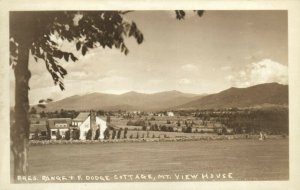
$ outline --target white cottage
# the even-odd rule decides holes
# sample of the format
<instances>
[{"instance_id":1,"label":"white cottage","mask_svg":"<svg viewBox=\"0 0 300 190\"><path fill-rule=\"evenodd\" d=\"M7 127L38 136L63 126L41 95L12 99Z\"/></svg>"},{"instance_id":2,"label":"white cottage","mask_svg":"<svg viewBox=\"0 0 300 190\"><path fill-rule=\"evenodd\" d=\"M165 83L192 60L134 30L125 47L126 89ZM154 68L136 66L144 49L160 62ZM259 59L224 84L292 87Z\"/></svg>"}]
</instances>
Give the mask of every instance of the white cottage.
<instances>
[{"instance_id":1,"label":"white cottage","mask_svg":"<svg viewBox=\"0 0 300 190\"><path fill-rule=\"evenodd\" d=\"M86 140L86 137L88 132L91 128L91 118L89 115L85 120L84 122L79 125L80 132L80 136L79 139L82 140ZM106 121L101 118L97 116L96 117L96 125L98 129L99 127L100 131L99 138L97 139L104 139L104 131L106 130L107 126Z\"/></svg>"}]
</instances>

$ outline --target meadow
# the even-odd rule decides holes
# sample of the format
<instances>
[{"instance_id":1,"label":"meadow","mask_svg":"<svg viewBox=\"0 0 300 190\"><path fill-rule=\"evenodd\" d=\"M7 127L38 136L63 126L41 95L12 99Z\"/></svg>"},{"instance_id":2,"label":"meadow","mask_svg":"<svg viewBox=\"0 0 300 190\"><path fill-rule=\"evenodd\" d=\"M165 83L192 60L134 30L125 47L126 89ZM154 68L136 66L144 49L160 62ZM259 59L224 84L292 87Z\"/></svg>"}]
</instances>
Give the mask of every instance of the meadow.
<instances>
[{"instance_id":1,"label":"meadow","mask_svg":"<svg viewBox=\"0 0 300 190\"><path fill-rule=\"evenodd\" d=\"M110 176L110 180L115 175L138 175L142 174L155 176L166 175L174 176L171 178L156 178L155 181L176 181L175 175L181 175L194 174L205 175L230 174L233 178L219 179L214 178L208 179L202 179L198 178L193 180L198 181L215 180L289 180L289 174L288 139L268 139L264 141L260 141L256 139L238 139L240 140L213 141L163 142L129 143L91 144L67 144L59 145L31 146L29 156L29 171L31 176L63 176ZM132 181L119 178L111 181ZM99 181L88 180L88 182L101 182ZM192 180L191 178L178 180ZM144 179L146 181L152 181L154 180ZM139 181L134 179L133 181Z\"/></svg>"}]
</instances>

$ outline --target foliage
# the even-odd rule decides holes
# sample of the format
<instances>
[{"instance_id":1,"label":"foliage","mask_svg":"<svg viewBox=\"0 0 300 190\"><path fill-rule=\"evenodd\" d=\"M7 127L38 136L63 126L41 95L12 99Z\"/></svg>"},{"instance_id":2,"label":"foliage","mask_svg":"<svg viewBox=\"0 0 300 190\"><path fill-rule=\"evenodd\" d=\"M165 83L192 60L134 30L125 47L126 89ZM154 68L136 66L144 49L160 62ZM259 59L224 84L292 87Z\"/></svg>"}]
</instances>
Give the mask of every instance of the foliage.
<instances>
[{"instance_id":1,"label":"foliage","mask_svg":"<svg viewBox=\"0 0 300 190\"><path fill-rule=\"evenodd\" d=\"M99 127L96 131L95 138L95 140L99 139L100 134L100 130Z\"/></svg>"},{"instance_id":2,"label":"foliage","mask_svg":"<svg viewBox=\"0 0 300 190\"><path fill-rule=\"evenodd\" d=\"M117 135L117 139L120 139L121 137L122 128L121 127L118 131Z\"/></svg>"},{"instance_id":3,"label":"foliage","mask_svg":"<svg viewBox=\"0 0 300 190\"><path fill-rule=\"evenodd\" d=\"M110 134L109 133L109 128L106 128L104 132L104 139L109 139Z\"/></svg>"},{"instance_id":4,"label":"foliage","mask_svg":"<svg viewBox=\"0 0 300 190\"><path fill-rule=\"evenodd\" d=\"M127 123L127 125L132 126L145 126L146 128L147 125L145 121L140 119L139 119L135 121L129 120Z\"/></svg>"},{"instance_id":5,"label":"foliage","mask_svg":"<svg viewBox=\"0 0 300 190\"><path fill-rule=\"evenodd\" d=\"M71 136L70 132L72 131L68 130L65 132L65 140L70 140L70 134Z\"/></svg>"},{"instance_id":6,"label":"foliage","mask_svg":"<svg viewBox=\"0 0 300 190\"><path fill-rule=\"evenodd\" d=\"M60 133L60 131L61 130L57 129L56 136L56 140L60 140L62 137Z\"/></svg>"},{"instance_id":7,"label":"foliage","mask_svg":"<svg viewBox=\"0 0 300 190\"><path fill-rule=\"evenodd\" d=\"M72 61L76 61L79 59L71 52L61 50L58 42L54 40L54 37L58 38L64 41L72 42L75 44L77 51L80 51L84 56L91 49L96 47L109 48L117 48L126 55L127 55L129 51L125 43L124 37L134 37L139 45L144 39L143 35L140 31L135 23L126 21L122 16L127 13L120 11L37 11L28 13L20 11L21 12L11 12L10 17L10 52L11 56L10 63L14 69L18 59L18 44L23 42L25 37L32 55L36 61L41 60L45 62L47 69L53 78L55 85L58 85L63 91L64 87L63 79L68 72L59 64L59 60ZM27 27L22 23L26 21ZM24 32L24 26L27 29Z\"/></svg>"},{"instance_id":8,"label":"foliage","mask_svg":"<svg viewBox=\"0 0 300 190\"><path fill-rule=\"evenodd\" d=\"M116 135L116 131L117 130L113 129L112 134L112 139L115 139Z\"/></svg>"},{"instance_id":9,"label":"foliage","mask_svg":"<svg viewBox=\"0 0 300 190\"><path fill-rule=\"evenodd\" d=\"M128 128L126 127L124 130L124 139L128 138L127 137Z\"/></svg>"},{"instance_id":10,"label":"foliage","mask_svg":"<svg viewBox=\"0 0 300 190\"><path fill-rule=\"evenodd\" d=\"M86 140L91 140L92 135L92 131L93 130L89 129L86 136Z\"/></svg>"},{"instance_id":11,"label":"foliage","mask_svg":"<svg viewBox=\"0 0 300 190\"><path fill-rule=\"evenodd\" d=\"M32 107L29 113L32 114L36 114L37 112L36 108L34 107Z\"/></svg>"},{"instance_id":12,"label":"foliage","mask_svg":"<svg viewBox=\"0 0 300 190\"><path fill-rule=\"evenodd\" d=\"M80 130L76 129L73 130L73 136L74 134L73 139L75 140L79 140L80 136Z\"/></svg>"}]
</instances>

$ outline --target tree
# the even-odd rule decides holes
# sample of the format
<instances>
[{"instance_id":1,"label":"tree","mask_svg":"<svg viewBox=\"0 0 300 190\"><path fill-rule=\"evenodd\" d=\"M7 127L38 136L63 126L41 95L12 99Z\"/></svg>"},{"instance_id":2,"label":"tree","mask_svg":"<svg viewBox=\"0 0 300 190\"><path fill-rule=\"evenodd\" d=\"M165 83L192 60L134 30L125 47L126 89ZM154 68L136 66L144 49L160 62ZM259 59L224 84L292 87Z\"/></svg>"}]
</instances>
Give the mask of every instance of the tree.
<instances>
[{"instance_id":1,"label":"tree","mask_svg":"<svg viewBox=\"0 0 300 190\"><path fill-rule=\"evenodd\" d=\"M124 130L124 139L128 138L127 137L128 128L126 127Z\"/></svg>"},{"instance_id":2,"label":"tree","mask_svg":"<svg viewBox=\"0 0 300 190\"><path fill-rule=\"evenodd\" d=\"M11 128L11 147L14 159L14 178L16 179L18 175L27 175L28 171L28 163L27 159L28 155L29 123L28 117L29 111L29 101L28 97L29 81L31 74L28 67L30 54L36 61L42 60L45 64L48 71L52 77L55 85L59 86L61 90L65 90L63 79L68 74L59 61L64 59L66 61L76 61L77 57L72 52L68 52L60 49L58 43L54 41L52 37L55 36L65 41L72 42L78 51L80 51L85 56L89 49L100 47L117 48L126 55L130 52L126 45L124 39L127 37L134 37L139 45L144 41L143 35L135 23L126 21L123 16L131 11L36 11L32 12L24 11L12 11L10 14L9 28L10 32L10 64L14 70L15 80L15 121ZM181 10L175 11L177 19L182 20L185 16L185 12ZM194 11L201 17L204 11Z\"/></svg>"},{"instance_id":3,"label":"tree","mask_svg":"<svg viewBox=\"0 0 300 190\"><path fill-rule=\"evenodd\" d=\"M94 140L95 140L99 139L100 133L100 129L99 127L96 131L95 137Z\"/></svg>"},{"instance_id":4,"label":"tree","mask_svg":"<svg viewBox=\"0 0 300 190\"><path fill-rule=\"evenodd\" d=\"M120 139L121 137L122 128L120 128L117 133L117 139Z\"/></svg>"},{"instance_id":5,"label":"tree","mask_svg":"<svg viewBox=\"0 0 300 190\"><path fill-rule=\"evenodd\" d=\"M110 134L109 133L109 128L107 127L104 132L104 139L109 139Z\"/></svg>"},{"instance_id":6,"label":"tree","mask_svg":"<svg viewBox=\"0 0 300 190\"><path fill-rule=\"evenodd\" d=\"M57 128L56 136L56 140L59 140L63 137L60 135L60 130L58 129Z\"/></svg>"},{"instance_id":7,"label":"tree","mask_svg":"<svg viewBox=\"0 0 300 190\"><path fill-rule=\"evenodd\" d=\"M116 131L117 130L113 129L112 134L112 139L115 139L116 135Z\"/></svg>"},{"instance_id":8,"label":"tree","mask_svg":"<svg viewBox=\"0 0 300 190\"><path fill-rule=\"evenodd\" d=\"M30 114L36 114L37 112L36 108L34 107L32 107L30 111Z\"/></svg>"},{"instance_id":9,"label":"tree","mask_svg":"<svg viewBox=\"0 0 300 190\"><path fill-rule=\"evenodd\" d=\"M93 140L91 139L92 135L92 131L93 130L89 129L86 136L86 140Z\"/></svg>"},{"instance_id":10,"label":"tree","mask_svg":"<svg viewBox=\"0 0 300 190\"><path fill-rule=\"evenodd\" d=\"M70 129L66 131L65 134L65 140L70 140L71 133Z\"/></svg>"}]
</instances>

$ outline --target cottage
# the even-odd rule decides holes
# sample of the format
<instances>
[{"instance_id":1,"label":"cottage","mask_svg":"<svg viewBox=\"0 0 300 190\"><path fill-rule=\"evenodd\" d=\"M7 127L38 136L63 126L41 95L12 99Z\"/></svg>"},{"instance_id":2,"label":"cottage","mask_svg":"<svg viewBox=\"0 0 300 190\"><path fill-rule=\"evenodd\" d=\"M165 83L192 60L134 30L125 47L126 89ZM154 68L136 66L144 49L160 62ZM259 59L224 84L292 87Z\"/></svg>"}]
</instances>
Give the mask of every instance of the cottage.
<instances>
[{"instance_id":1,"label":"cottage","mask_svg":"<svg viewBox=\"0 0 300 190\"><path fill-rule=\"evenodd\" d=\"M175 116L173 112L167 112L167 116L172 117L174 117Z\"/></svg>"},{"instance_id":2,"label":"cottage","mask_svg":"<svg viewBox=\"0 0 300 190\"><path fill-rule=\"evenodd\" d=\"M31 124L30 127L30 131L29 138L30 140L35 139L47 139L48 135L48 130L46 124Z\"/></svg>"},{"instance_id":3,"label":"cottage","mask_svg":"<svg viewBox=\"0 0 300 190\"><path fill-rule=\"evenodd\" d=\"M72 127L78 127L87 119L90 114L89 112L80 112L78 116L77 117L73 119L72 123Z\"/></svg>"},{"instance_id":4,"label":"cottage","mask_svg":"<svg viewBox=\"0 0 300 190\"><path fill-rule=\"evenodd\" d=\"M72 119L70 118L50 118L52 119L48 119L48 124L50 132L50 135L51 139L57 139L58 134L59 135L63 138L65 138L66 134L66 133L69 129L72 123Z\"/></svg>"},{"instance_id":5,"label":"cottage","mask_svg":"<svg viewBox=\"0 0 300 190\"><path fill-rule=\"evenodd\" d=\"M79 113L79 116L87 116L85 119L78 127L80 131L80 135L79 139L82 140L86 140L88 132L91 128L92 133L95 133L99 128L99 135L98 139L104 139L104 131L106 130L107 126L106 121L98 116L95 115L95 113L91 112L88 114L85 113L81 115ZM92 136L96 136L94 135L92 134Z\"/></svg>"}]
</instances>

